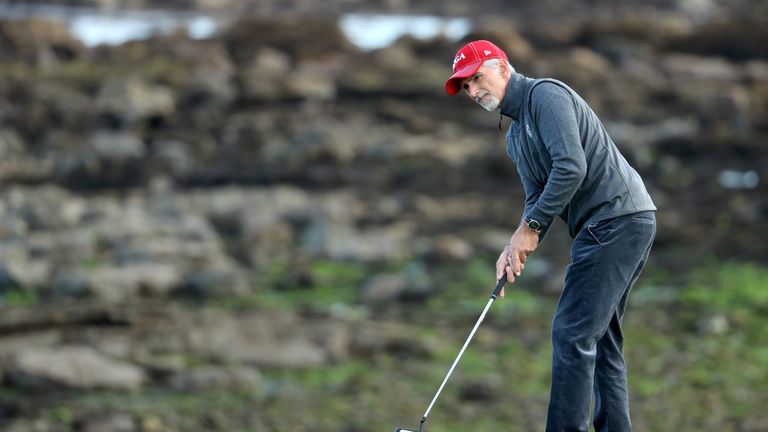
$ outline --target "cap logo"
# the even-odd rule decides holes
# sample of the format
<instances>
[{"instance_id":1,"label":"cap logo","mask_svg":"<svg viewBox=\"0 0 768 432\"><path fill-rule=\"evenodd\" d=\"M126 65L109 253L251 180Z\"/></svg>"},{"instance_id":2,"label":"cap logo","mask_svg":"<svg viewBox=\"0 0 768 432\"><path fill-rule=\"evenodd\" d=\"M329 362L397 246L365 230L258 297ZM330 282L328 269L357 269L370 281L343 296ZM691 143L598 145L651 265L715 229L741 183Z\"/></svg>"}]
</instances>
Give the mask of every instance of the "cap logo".
<instances>
[{"instance_id":1,"label":"cap logo","mask_svg":"<svg viewBox=\"0 0 768 432\"><path fill-rule=\"evenodd\" d=\"M492 52L488 50L484 50L484 54L487 56L492 53Z\"/></svg>"},{"instance_id":2,"label":"cap logo","mask_svg":"<svg viewBox=\"0 0 768 432\"><path fill-rule=\"evenodd\" d=\"M453 62L453 69L455 72L456 68L456 67L459 61L466 58L464 54L465 53L460 53L460 54L456 56Z\"/></svg>"}]
</instances>

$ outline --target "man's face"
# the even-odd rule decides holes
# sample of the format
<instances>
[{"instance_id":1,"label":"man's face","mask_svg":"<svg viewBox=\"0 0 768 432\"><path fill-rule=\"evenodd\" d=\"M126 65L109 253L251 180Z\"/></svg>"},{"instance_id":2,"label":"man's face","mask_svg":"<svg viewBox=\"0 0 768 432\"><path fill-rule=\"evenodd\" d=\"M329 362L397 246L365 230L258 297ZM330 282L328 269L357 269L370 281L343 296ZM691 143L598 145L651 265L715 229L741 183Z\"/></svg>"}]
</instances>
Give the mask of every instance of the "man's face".
<instances>
[{"instance_id":1,"label":"man's face","mask_svg":"<svg viewBox=\"0 0 768 432\"><path fill-rule=\"evenodd\" d=\"M501 63L496 67L490 68L482 65L473 76L466 78L461 81L461 85L463 90L468 97L479 104L488 111L495 111L499 106L504 96L507 83L505 76L506 67Z\"/></svg>"}]
</instances>

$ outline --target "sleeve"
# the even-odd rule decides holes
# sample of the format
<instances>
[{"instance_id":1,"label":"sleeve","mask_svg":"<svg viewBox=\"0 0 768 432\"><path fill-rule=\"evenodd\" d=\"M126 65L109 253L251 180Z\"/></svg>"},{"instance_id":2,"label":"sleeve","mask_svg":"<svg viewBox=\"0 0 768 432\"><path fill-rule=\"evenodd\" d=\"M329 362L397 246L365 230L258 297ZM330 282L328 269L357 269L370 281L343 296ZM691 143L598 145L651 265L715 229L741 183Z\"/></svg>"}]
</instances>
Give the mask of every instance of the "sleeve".
<instances>
[{"instance_id":1,"label":"sleeve","mask_svg":"<svg viewBox=\"0 0 768 432\"><path fill-rule=\"evenodd\" d=\"M586 175L587 167L585 154L581 142L574 104L572 97L564 88L552 83L542 83L533 89L531 97L533 119L546 149L552 159L552 167L546 184L531 206L526 199L526 218L535 219L548 228L556 217L564 210L580 187Z\"/></svg>"},{"instance_id":2,"label":"sleeve","mask_svg":"<svg viewBox=\"0 0 768 432\"><path fill-rule=\"evenodd\" d=\"M525 205L523 214L525 218L534 207L540 196L543 190L543 188L538 184L523 176L518 169L518 173L521 179L521 182L524 188L526 198L525 199ZM542 230L539 234L539 242L542 242L551 225L547 223L542 229Z\"/></svg>"}]
</instances>

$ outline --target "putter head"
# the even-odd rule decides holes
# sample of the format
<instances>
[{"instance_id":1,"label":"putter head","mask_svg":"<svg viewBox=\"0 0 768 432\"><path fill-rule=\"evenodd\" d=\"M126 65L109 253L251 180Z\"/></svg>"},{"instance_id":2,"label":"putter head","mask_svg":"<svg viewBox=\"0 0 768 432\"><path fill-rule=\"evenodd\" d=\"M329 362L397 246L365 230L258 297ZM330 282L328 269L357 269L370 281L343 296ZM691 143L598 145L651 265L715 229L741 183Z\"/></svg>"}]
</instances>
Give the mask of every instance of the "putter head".
<instances>
[{"instance_id":1,"label":"putter head","mask_svg":"<svg viewBox=\"0 0 768 432\"><path fill-rule=\"evenodd\" d=\"M394 430L396 431L394 432L417 432L416 430L400 428L398 428Z\"/></svg>"}]
</instances>

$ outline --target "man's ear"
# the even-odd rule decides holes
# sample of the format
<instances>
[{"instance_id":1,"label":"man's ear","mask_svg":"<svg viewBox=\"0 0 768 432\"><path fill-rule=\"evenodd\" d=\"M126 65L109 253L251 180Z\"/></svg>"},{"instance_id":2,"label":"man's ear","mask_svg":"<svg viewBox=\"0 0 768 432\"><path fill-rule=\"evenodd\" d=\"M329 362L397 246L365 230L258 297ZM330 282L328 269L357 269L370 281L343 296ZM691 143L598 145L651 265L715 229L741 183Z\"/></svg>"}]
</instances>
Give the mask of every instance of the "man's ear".
<instances>
[{"instance_id":1,"label":"man's ear","mask_svg":"<svg viewBox=\"0 0 768 432\"><path fill-rule=\"evenodd\" d=\"M500 72L503 78L508 79L510 78L511 74L510 64L506 61L502 59L499 63Z\"/></svg>"}]
</instances>

